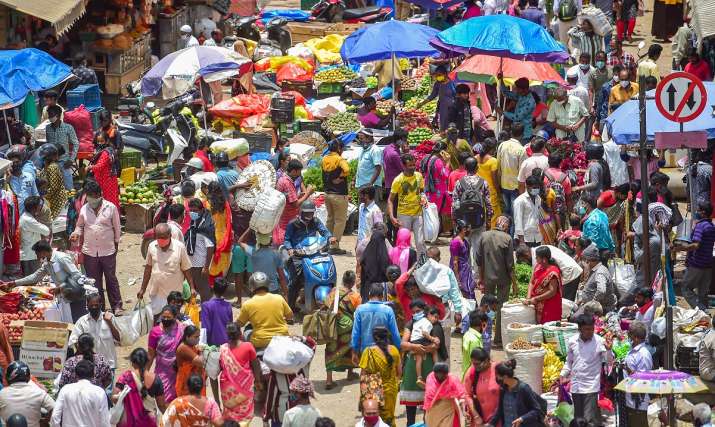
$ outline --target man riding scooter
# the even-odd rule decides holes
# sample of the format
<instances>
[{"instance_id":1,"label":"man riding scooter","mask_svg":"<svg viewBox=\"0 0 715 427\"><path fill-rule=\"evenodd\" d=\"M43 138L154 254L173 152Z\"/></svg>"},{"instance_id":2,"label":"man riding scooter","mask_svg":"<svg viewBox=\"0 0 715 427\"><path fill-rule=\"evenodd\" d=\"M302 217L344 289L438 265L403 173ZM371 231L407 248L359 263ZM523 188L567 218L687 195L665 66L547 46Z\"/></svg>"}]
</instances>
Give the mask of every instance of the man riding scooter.
<instances>
[{"instance_id":1,"label":"man riding scooter","mask_svg":"<svg viewBox=\"0 0 715 427\"><path fill-rule=\"evenodd\" d=\"M329 240L330 244L334 244L336 239L319 219L315 217L316 206L312 201L308 200L301 204L299 217L290 222L286 228L284 246L287 251L290 258L288 262L288 267L291 278L291 283L288 294L288 303L294 312L297 310L296 303L299 291L304 285L304 275L302 269L302 260L298 257L294 256L295 252L306 237L317 234Z\"/></svg>"}]
</instances>

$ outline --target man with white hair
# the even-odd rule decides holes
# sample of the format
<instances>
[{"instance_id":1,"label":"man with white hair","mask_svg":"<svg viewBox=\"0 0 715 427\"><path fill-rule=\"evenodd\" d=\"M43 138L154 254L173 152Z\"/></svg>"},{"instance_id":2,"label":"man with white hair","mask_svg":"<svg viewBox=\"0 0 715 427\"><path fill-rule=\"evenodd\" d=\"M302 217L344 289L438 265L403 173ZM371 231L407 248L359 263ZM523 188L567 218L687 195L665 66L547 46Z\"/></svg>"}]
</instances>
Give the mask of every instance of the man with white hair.
<instances>
[{"instance_id":1,"label":"man with white hair","mask_svg":"<svg viewBox=\"0 0 715 427\"><path fill-rule=\"evenodd\" d=\"M183 25L180 29L181 35L181 39L179 44L179 48L182 49L190 47L199 46L198 40L193 36L193 32L191 26L187 25Z\"/></svg>"},{"instance_id":2,"label":"man with white hair","mask_svg":"<svg viewBox=\"0 0 715 427\"><path fill-rule=\"evenodd\" d=\"M585 128L584 124L589 116L589 112L586 106L580 99L574 96L569 96L565 88L560 87L555 90L554 97L554 101L550 106L547 117L547 121L552 124L556 131L557 138L564 139L573 134L577 137L578 141L584 141L585 137Z\"/></svg>"},{"instance_id":3,"label":"man with white hair","mask_svg":"<svg viewBox=\"0 0 715 427\"><path fill-rule=\"evenodd\" d=\"M712 427L711 419L712 415L712 411L710 406L706 403L699 403L693 407L693 425L696 427Z\"/></svg>"}]
</instances>

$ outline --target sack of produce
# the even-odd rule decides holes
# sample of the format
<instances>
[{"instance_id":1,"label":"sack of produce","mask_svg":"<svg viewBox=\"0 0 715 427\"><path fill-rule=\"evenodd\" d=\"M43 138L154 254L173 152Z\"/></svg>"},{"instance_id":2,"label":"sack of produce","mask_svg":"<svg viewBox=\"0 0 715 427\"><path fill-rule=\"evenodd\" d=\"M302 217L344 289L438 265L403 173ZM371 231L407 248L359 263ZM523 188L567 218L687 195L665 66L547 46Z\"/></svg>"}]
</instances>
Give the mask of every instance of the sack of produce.
<instances>
[{"instance_id":1,"label":"sack of produce","mask_svg":"<svg viewBox=\"0 0 715 427\"><path fill-rule=\"evenodd\" d=\"M450 288L449 267L432 259L427 259L427 261L420 267L414 271L414 277L419 287L422 292L440 297L447 294Z\"/></svg>"},{"instance_id":2,"label":"sack of produce","mask_svg":"<svg viewBox=\"0 0 715 427\"><path fill-rule=\"evenodd\" d=\"M571 337L578 334L578 326L574 323L558 321L554 321L552 322L548 322L543 325L544 342L555 346L555 352L561 356L566 356L568 348L568 342Z\"/></svg>"},{"instance_id":3,"label":"sack of produce","mask_svg":"<svg viewBox=\"0 0 715 427\"><path fill-rule=\"evenodd\" d=\"M569 319L571 316L576 310L576 306L575 302L572 301L564 298L562 298L562 319Z\"/></svg>"},{"instance_id":4,"label":"sack of produce","mask_svg":"<svg viewBox=\"0 0 715 427\"><path fill-rule=\"evenodd\" d=\"M424 241L431 242L436 241L439 235L440 226L439 213L437 206L433 203L428 203L427 206L422 209L423 231Z\"/></svg>"},{"instance_id":5,"label":"sack of produce","mask_svg":"<svg viewBox=\"0 0 715 427\"><path fill-rule=\"evenodd\" d=\"M513 323L536 324L535 310L533 306L527 305L517 301L518 302L509 302L502 305L501 312L501 334L503 341L508 336L507 333L506 325Z\"/></svg>"},{"instance_id":6,"label":"sack of produce","mask_svg":"<svg viewBox=\"0 0 715 427\"><path fill-rule=\"evenodd\" d=\"M582 24L584 20L588 20L591 24L595 33L600 36L603 36L611 34L613 30L610 20L600 8L590 5L582 8L581 12L578 16L578 20L579 24Z\"/></svg>"},{"instance_id":7,"label":"sack of produce","mask_svg":"<svg viewBox=\"0 0 715 427\"><path fill-rule=\"evenodd\" d=\"M530 343L543 343L543 338L542 325L538 325L514 322L507 325L506 329L507 331L507 336L503 338L503 342L506 344L510 343L518 339L524 340Z\"/></svg>"},{"instance_id":8,"label":"sack of produce","mask_svg":"<svg viewBox=\"0 0 715 427\"><path fill-rule=\"evenodd\" d=\"M259 195L257 199L255 208L251 217L249 227L258 233L265 234L270 234L277 225L281 215L285 207L286 201L285 195L281 192L273 188L265 188Z\"/></svg>"},{"instance_id":9,"label":"sack of produce","mask_svg":"<svg viewBox=\"0 0 715 427\"><path fill-rule=\"evenodd\" d=\"M289 336L274 336L264 351L263 362L272 370L284 374L296 374L311 361L314 355L314 351L301 342Z\"/></svg>"},{"instance_id":10,"label":"sack of produce","mask_svg":"<svg viewBox=\"0 0 715 427\"><path fill-rule=\"evenodd\" d=\"M230 160L234 159L249 152L249 145L248 141L244 138L238 138L236 139L219 140L214 142L210 145L210 149L212 153L216 154L220 152L226 152Z\"/></svg>"},{"instance_id":11,"label":"sack of produce","mask_svg":"<svg viewBox=\"0 0 715 427\"><path fill-rule=\"evenodd\" d=\"M544 359L546 352L540 345L534 345L521 339L519 339L505 346L506 358L516 360L516 367L514 371L515 377L529 385L536 394L542 394L542 378L544 366Z\"/></svg>"}]
</instances>

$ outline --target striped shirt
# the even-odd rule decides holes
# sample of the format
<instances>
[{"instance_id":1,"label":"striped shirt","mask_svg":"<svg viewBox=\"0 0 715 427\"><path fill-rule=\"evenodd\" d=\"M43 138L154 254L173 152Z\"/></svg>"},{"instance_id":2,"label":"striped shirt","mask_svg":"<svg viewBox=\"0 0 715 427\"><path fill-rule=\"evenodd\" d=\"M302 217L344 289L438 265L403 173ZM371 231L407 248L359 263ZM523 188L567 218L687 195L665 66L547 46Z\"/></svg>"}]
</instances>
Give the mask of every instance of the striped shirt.
<instances>
[{"instance_id":1,"label":"striped shirt","mask_svg":"<svg viewBox=\"0 0 715 427\"><path fill-rule=\"evenodd\" d=\"M699 243L698 249L693 251L688 252L686 263L688 267L701 268L712 268L713 260L713 249L715 242L715 225L708 219L704 219L697 223L692 233L691 239L693 243Z\"/></svg>"}]
</instances>

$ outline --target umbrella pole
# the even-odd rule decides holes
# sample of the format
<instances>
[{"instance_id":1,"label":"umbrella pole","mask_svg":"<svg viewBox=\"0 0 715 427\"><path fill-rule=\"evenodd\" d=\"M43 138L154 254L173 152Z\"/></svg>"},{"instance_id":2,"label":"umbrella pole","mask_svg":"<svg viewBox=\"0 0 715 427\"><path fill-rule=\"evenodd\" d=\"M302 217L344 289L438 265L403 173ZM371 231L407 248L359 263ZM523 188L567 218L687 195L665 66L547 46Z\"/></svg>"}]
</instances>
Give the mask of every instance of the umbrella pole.
<instances>
[{"instance_id":1,"label":"umbrella pole","mask_svg":"<svg viewBox=\"0 0 715 427\"><path fill-rule=\"evenodd\" d=\"M393 93L392 95L393 103L393 107L394 105L394 101L396 101L397 97L396 89L395 76L395 55L393 51L392 56L392 89ZM392 127L393 133L396 129L396 116L394 112L392 115Z\"/></svg>"},{"instance_id":2,"label":"umbrella pole","mask_svg":"<svg viewBox=\"0 0 715 427\"><path fill-rule=\"evenodd\" d=\"M204 135L208 135L207 118L207 113L206 102L203 93L203 84L201 84L205 82L202 78L202 80L199 84L200 95L202 99L203 118L204 130Z\"/></svg>"},{"instance_id":3,"label":"umbrella pole","mask_svg":"<svg viewBox=\"0 0 715 427\"><path fill-rule=\"evenodd\" d=\"M503 120L503 108L505 108L505 99L502 104L501 97L501 88L504 80L497 79L497 106L501 106L502 112L497 114L497 130L496 135L497 133L497 137L501 131ZM503 58L500 57L499 74L503 73Z\"/></svg>"},{"instance_id":4,"label":"umbrella pole","mask_svg":"<svg viewBox=\"0 0 715 427\"><path fill-rule=\"evenodd\" d=\"M8 142L11 146L13 143L11 139L11 136L7 119L6 110L3 110L3 115L5 126L6 131L8 139Z\"/></svg>"}]
</instances>

